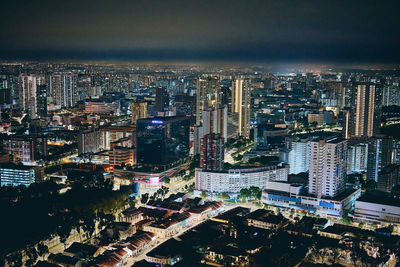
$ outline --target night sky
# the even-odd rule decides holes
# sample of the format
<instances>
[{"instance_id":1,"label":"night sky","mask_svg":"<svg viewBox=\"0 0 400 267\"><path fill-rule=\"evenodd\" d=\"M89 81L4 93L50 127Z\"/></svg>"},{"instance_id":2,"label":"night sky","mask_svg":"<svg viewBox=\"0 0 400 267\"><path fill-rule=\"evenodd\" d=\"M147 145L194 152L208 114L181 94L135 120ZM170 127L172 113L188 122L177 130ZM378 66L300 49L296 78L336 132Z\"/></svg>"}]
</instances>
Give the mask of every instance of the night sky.
<instances>
[{"instance_id":1,"label":"night sky","mask_svg":"<svg viewBox=\"0 0 400 267\"><path fill-rule=\"evenodd\" d=\"M0 57L4 59L91 59L146 60L181 60L185 61L200 60L267 61L314 61L398 63L400 59L400 1L294 1L253 1L249 0L209 1L204 0L194 1L151 1L105 1L101 0L93 1L76 0L60 1L32 0L28 1L2 1L0 9L1 27Z\"/></svg>"}]
</instances>

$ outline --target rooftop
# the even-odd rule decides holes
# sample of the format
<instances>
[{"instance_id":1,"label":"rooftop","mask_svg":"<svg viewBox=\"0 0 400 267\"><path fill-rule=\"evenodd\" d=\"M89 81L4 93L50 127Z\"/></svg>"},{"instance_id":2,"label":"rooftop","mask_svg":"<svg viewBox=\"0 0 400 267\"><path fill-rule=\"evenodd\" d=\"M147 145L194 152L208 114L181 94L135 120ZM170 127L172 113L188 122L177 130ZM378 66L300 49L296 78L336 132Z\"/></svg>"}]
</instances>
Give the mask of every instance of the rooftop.
<instances>
[{"instance_id":1,"label":"rooftop","mask_svg":"<svg viewBox=\"0 0 400 267\"><path fill-rule=\"evenodd\" d=\"M364 194L359 199L358 197L357 201L368 202L378 204L393 206L400 207L400 199L390 197L390 195L385 192L378 191L375 191Z\"/></svg>"}]
</instances>

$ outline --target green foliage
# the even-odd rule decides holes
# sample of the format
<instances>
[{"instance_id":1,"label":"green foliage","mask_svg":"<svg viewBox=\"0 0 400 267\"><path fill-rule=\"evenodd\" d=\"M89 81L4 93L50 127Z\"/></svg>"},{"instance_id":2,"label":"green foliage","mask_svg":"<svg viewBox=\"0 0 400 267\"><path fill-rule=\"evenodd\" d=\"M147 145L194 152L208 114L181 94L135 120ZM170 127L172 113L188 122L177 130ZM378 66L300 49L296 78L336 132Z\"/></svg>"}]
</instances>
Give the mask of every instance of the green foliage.
<instances>
[{"instance_id":1,"label":"green foliage","mask_svg":"<svg viewBox=\"0 0 400 267\"><path fill-rule=\"evenodd\" d=\"M226 200L229 200L230 198L229 194L228 194L225 192L224 191L221 195L222 198Z\"/></svg>"},{"instance_id":2,"label":"green foliage","mask_svg":"<svg viewBox=\"0 0 400 267\"><path fill-rule=\"evenodd\" d=\"M348 215L347 213L344 213L342 217L343 223L347 225L350 225L352 221L351 220L351 219Z\"/></svg>"},{"instance_id":3,"label":"green foliage","mask_svg":"<svg viewBox=\"0 0 400 267\"><path fill-rule=\"evenodd\" d=\"M132 191L129 187L123 187L118 191L113 191L107 182L100 180L101 181L91 182L86 181L82 184L76 181L72 188L62 195L58 193L59 185L49 181L32 185L28 187L0 187L0 208L7 215L8 219L3 221L3 226L1 229L2 242L0 242L0 255L8 253L22 248L27 245L33 245L56 234L60 236L61 242L65 242L73 228L83 228L86 232L94 228L94 220L99 212L110 214L124 207L128 198Z\"/></svg>"},{"instance_id":4,"label":"green foliage","mask_svg":"<svg viewBox=\"0 0 400 267\"><path fill-rule=\"evenodd\" d=\"M248 164L253 165L261 166L266 165L270 162L273 161L278 161L279 159L279 157L271 156L262 156L260 157L252 158L248 160Z\"/></svg>"},{"instance_id":5,"label":"green foliage","mask_svg":"<svg viewBox=\"0 0 400 267\"><path fill-rule=\"evenodd\" d=\"M257 199L257 200L261 199L262 191L260 188L252 186L252 187L248 188L250 189L245 188L241 189L239 197L240 199L241 197L242 201L246 201L248 199Z\"/></svg>"},{"instance_id":6,"label":"green foliage","mask_svg":"<svg viewBox=\"0 0 400 267\"><path fill-rule=\"evenodd\" d=\"M203 198L207 198L208 196L208 194L204 191L202 191L201 196Z\"/></svg>"},{"instance_id":7,"label":"green foliage","mask_svg":"<svg viewBox=\"0 0 400 267\"><path fill-rule=\"evenodd\" d=\"M366 185L365 183L365 187L366 191L372 191L376 189L377 187L377 182L374 180L367 180Z\"/></svg>"},{"instance_id":8,"label":"green foliage","mask_svg":"<svg viewBox=\"0 0 400 267\"><path fill-rule=\"evenodd\" d=\"M170 178L166 177L165 179L164 177L164 182L167 184L171 183L170 182Z\"/></svg>"},{"instance_id":9,"label":"green foliage","mask_svg":"<svg viewBox=\"0 0 400 267\"><path fill-rule=\"evenodd\" d=\"M150 194L146 193L142 195L141 198L141 202L142 204L146 204L149 199L149 195Z\"/></svg>"}]
</instances>

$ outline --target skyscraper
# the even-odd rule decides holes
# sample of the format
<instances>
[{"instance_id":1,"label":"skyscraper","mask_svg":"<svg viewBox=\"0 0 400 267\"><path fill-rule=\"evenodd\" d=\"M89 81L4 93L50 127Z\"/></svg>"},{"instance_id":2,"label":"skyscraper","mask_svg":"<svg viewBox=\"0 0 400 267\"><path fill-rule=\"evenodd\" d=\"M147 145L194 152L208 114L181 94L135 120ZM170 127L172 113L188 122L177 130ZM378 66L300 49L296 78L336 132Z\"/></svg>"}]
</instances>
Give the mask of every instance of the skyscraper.
<instances>
[{"instance_id":1,"label":"skyscraper","mask_svg":"<svg viewBox=\"0 0 400 267\"><path fill-rule=\"evenodd\" d=\"M203 122L203 111L214 108L214 109L219 108L220 103L221 89L219 78L208 76L199 78L197 82L196 101L196 125L201 125Z\"/></svg>"},{"instance_id":2,"label":"skyscraper","mask_svg":"<svg viewBox=\"0 0 400 267\"><path fill-rule=\"evenodd\" d=\"M204 135L212 133L220 134L221 136L224 140L226 143L227 137L227 108L226 106L215 109L205 110L203 112L203 133Z\"/></svg>"},{"instance_id":3,"label":"skyscraper","mask_svg":"<svg viewBox=\"0 0 400 267\"><path fill-rule=\"evenodd\" d=\"M338 137L326 140L327 139L314 140L310 142L310 151L309 184L309 193L319 197L333 197L339 193L344 189L346 173L346 159L347 141L346 141Z\"/></svg>"},{"instance_id":4,"label":"skyscraper","mask_svg":"<svg viewBox=\"0 0 400 267\"><path fill-rule=\"evenodd\" d=\"M296 174L304 172L307 172L309 169L310 147L310 140L307 138L306 138L294 141L290 140L287 140L287 146L289 150L288 158L289 168L289 173L292 174Z\"/></svg>"},{"instance_id":5,"label":"skyscraper","mask_svg":"<svg viewBox=\"0 0 400 267\"><path fill-rule=\"evenodd\" d=\"M250 133L250 91L249 80L241 78L233 80L232 89L232 113L237 114L238 128L238 135L249 139Z\"/></svg>"},{"instance_id":6,"label":"skyscraper","mask_svg":"<svg viewBox=\"0 0 400 267\"><path fill-rule=\"evenodd\" d=\"M357 137L370 137L374 135L378 132L379 128L380 109L381 107L380 99L381 93L378 89L376 84L368 82L361 83L356 83L353 94L352 98L353 108L352 106L346 115L346 121L345 134L346 138Z\"/></svg>"},{"instance_id":7,"label":"skyscraper","mask_svg":"<svg viewBox=\"0 0 400 267\"><path fill-rule=\"evenodd\" d=\"M66 73L64 74L54 74L50 76L50 88L49 93L51 97L53 104L61 107L62 108L66 108L74 106L75 103L74 98L74 79L72 74Z\"/></svg>"},{"instance_id":8,"label":"skyscraper","mask_svg":"<svg viewBox=\"0 0 400 267\"><path fill-rule=\"evenodd\" d=\"M189 119L186 117L153 117L155 118L139 119L137 122L136 130L137 158L138 163L150 168L154 171L164 171L179 162L185 159L189 154Z\"/></svg>"},{"instance_id":9,"label":"skyscraper","mask_svg":"<svg viewBox=\"0 0 400 267\"><path fill-rule=\"evenodd\" d=\"M373 180L378 181L378 174L380 170L393 163L394 154L393 151L393 138L389 136L379 135L368 139L368 149L367 172L367 180Z\"/></svg>"},{"instance_id":10,"label":"skyscraper","mask_svg":"<svg viewBox=\"0 0 400 267\"><path fill-rule=\"evenodd\" d=\"M158 112L164 112L167 107L168 109L169 103L169 98L168 93L165 87L156 87L156 95L155 110Z\"/></svg>"},{"instance_id":11,"label":"skyscraper","mask_svg":"<svg viewBox=\"0 0 400 267\"><path fill-rule=\"evenodd\" d=\"M214 171L221 171L223 167L224 159L224 138L221 137L221 135L213 133L214 134L208 134L204 136L201 140L200 166L203 170Z\"/></svg>"},{"instance_id":12,"label":"skyscraper","mask_svg":"<svg viewBox=\"0 0 400 267\"><path fill-rule=\"evenodd\" d=\"M28 114L31 119L33 119L37 117L37 91L38 79L39 78L34 75L29 75L21 74L19 77L19 105L21 110Z\"/></svg>"},{"instance_id":13,"label":"skyscraper","mask_svg":"<svg viewBox=\"0 0 400 267\"><path fill-rule=\"evenodd\" d=\"M132 103L131 104L131 120L132 124L136 124L136 122L138 119L147 118L148 114L147 106L147 102L134 102Z\"/></svg>"},{"instance_id":14,"label":"skyscraper","mask_svg":"<svg viewBox=\"0 0 400 267\"><path fill-rule=\"evenodd\" d=\"M45 85L38 85L37 88L37 105L38 105L37 109L38 115L40 118L44 118L47 117L47 111L48 113L47 106L47 86Z\"/></svg>"}]
</instances>

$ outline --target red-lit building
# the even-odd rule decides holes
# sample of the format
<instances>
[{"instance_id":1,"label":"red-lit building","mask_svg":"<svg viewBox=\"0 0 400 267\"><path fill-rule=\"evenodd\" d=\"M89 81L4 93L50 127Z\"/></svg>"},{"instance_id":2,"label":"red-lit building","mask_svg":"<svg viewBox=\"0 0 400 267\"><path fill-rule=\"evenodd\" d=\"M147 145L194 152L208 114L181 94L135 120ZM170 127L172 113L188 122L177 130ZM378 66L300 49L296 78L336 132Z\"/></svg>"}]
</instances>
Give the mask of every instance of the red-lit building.
<instances>
[{"instance_id":1,"label":"red-lit building","mask_svg":"<svg viewBox=\"0 0 400 267\"><path fill-rule=\"evenodd\" d=\"M204 136L201 140L200 166L204 170L214 171L218 171L222 170L224 161L224 138L219 134L211 133L213 134L208 134Z\"/></svg>"}]
</instances>

